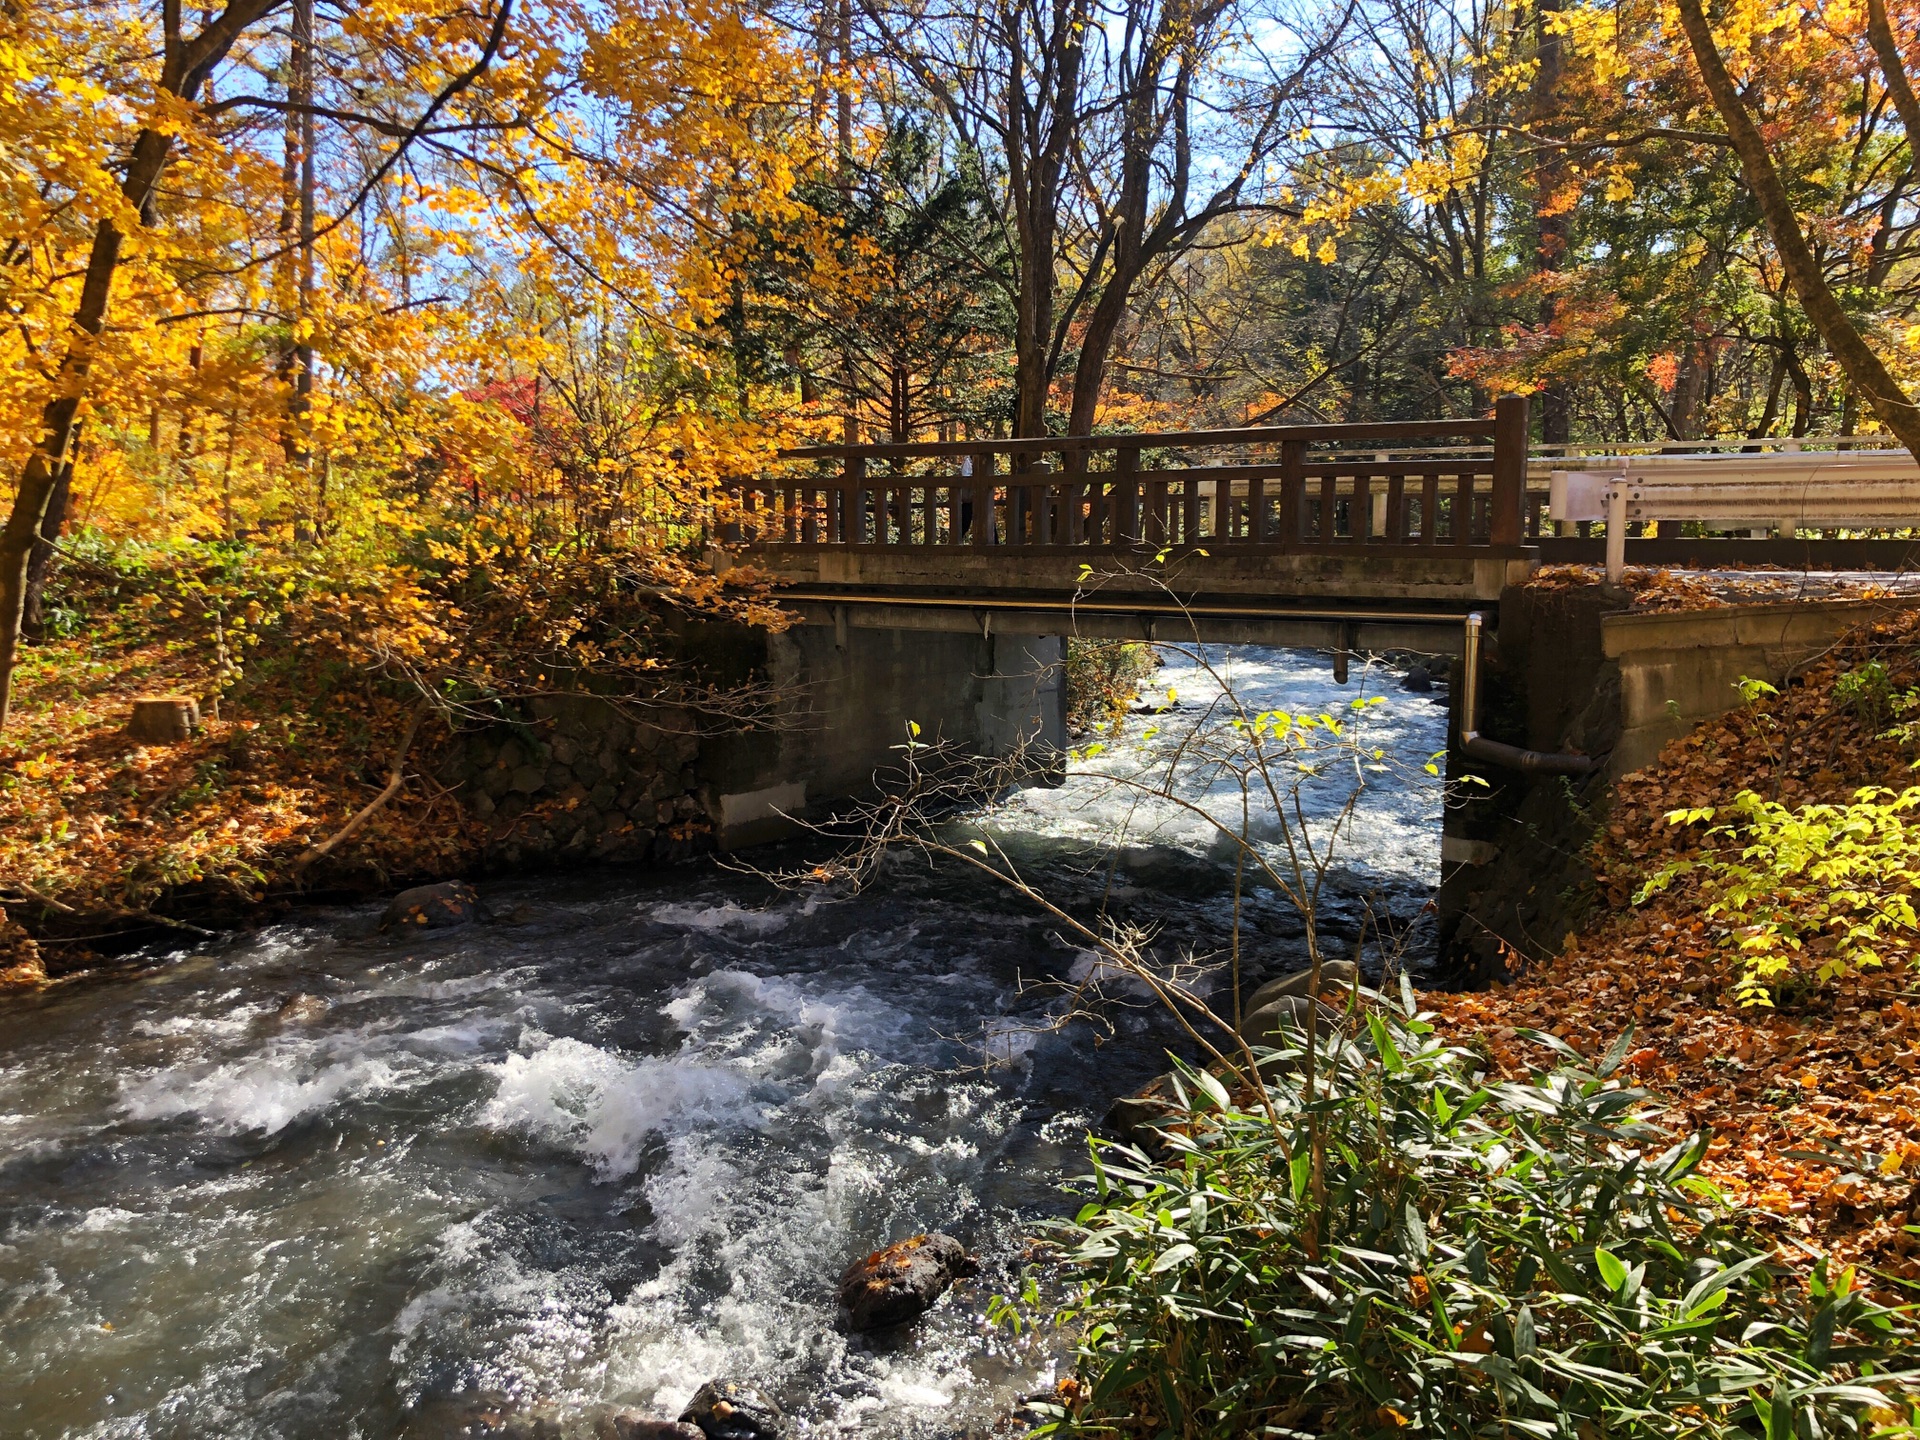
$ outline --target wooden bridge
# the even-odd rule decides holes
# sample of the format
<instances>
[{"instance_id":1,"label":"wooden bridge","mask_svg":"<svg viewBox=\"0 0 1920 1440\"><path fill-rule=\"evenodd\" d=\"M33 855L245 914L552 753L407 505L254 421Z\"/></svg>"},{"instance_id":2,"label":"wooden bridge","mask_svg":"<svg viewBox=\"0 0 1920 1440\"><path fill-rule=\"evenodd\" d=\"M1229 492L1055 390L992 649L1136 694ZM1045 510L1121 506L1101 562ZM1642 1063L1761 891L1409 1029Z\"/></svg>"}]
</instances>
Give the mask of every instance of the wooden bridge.
<instances>
[{"instance_id":1,"label":"wooden bridge","mask_svg":"<svg viewBox=\"0 0 1920 1440\"><path fill-rule=\"evenodd\" d=\"M1201 638L1346 649L1454 649L1465 613L1488 608L1543 560L1600 561L1603 541L1557 533L1547 514L1554 470L1589 462L1530 454L1527 400L1502 398L1492 418L805 448L784 452L784 472L740 486L739 517L754 560L782 585L782 598L814 623L948 630L975 628L1164 638L1198 632ZM1807 541L1696 541L1694 548L1751 563L1900 564L1908 547L1846 540L1829 556L1815 556ZM1635 542L1649 563L1685 563L1668 541Z\"/></svg>"}]
</instances>

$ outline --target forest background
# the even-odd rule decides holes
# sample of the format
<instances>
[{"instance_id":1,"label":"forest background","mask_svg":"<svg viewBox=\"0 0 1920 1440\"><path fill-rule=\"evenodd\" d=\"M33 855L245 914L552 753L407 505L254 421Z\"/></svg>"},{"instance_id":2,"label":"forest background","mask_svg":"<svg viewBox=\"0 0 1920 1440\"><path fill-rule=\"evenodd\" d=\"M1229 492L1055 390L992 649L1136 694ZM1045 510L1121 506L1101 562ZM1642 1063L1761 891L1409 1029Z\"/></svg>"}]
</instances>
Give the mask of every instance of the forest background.
<instances>
[{"instance_id":1,"label":"forest background","mask_svg":"<svg viewBox=\"0 0 1920 1440\"><path fill-rule=\"evenodd\" d=\"M301 757L233 823L278 854L331 828L291 783L334 756L376 778L411 707L446 727L586 676L603 692L698 699L659 641L662 604L779 625L769 599L715 560L734 515L724 487L796 440L937 438L1481 414L1501 392L1531 392L1545 442L1920 431L1904 398L1918 364L1913 54L1920 11L1902 4L1569 0L997 0L990 4L616 0L234 0L225 6L15 2L0 7L0 286L9 323L0 333L0 748L10 821L0 865L31 894L74 884L140 816L119 731L129 690L163 682L197 698L239 748ZM176 880L218 851L213 811L195 817Z\"/></svg>"}]
</instances>

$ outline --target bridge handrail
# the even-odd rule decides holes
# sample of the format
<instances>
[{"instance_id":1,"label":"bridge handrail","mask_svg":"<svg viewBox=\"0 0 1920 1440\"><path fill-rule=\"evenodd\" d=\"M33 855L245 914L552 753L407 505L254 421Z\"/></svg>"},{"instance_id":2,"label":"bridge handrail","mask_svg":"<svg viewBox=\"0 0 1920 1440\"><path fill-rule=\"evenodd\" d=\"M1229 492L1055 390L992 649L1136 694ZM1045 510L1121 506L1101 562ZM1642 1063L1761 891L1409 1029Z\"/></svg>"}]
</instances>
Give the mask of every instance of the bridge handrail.
<instances>
[{"instance_id":1,"label":"bridge handrail","mask_svg":"<svg viewBox=\"0 0 1920 1440\"><path fill-rule=\"evenodd\" d=\"M1253 427L1202 431L796 447L779 452L788 461L838 463L809 474L788 472L735 481L723 536L771 546L913 548L929 552L1008 547L1132 550L1222 544L1245 550L1468 548L1482 554L1519 554L1527 517L1527 400L1516 396L1499 399L1492 418ZM1478 455L1443 461L1393 461L1387 449L1436 438L1484 440ZM1193 463L1197 449L1274 446L1278 455L1251 463ZM1352 461L1310 461L1310 445L1336 439L1370 445L1375 453ZM962 463L927 474L897 462L944 456ZM1095 455L1110 455L1110 468L1094 468ZM1060 455L1059 468L1039 457Z\"/></svg>"},{"instance_id":2,"label":"bridge handrail","mask_svg":"<svg viewBox=\"0 0 1920 1440\"><path fill-rule=\"evenodd\" d=\"M1064 453L1113 449L1176 448L1325 441L1337 439L1389 441L1415 439L1476 438L1492 441L1496 434L1496 418L1273 426L1174 432L1130 432L1105 434L846 445L817 445L786 448L777 452L782 459L887 459L964 457L981 454Z\"/></svg>"}]
</instances>

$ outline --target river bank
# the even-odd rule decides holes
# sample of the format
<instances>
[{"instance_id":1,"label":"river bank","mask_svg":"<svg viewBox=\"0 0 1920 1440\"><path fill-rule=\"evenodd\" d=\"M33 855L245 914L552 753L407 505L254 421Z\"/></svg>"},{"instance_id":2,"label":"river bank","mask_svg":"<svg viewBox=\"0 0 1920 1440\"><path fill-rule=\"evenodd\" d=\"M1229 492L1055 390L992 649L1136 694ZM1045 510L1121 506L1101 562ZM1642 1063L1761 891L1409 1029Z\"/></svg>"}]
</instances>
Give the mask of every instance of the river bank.
<instances>
[{"instance_id":1,"label":"river bank","mask_svg":"<svg viewBox=\"0 0 1920 1440\"><path fill-rule=\"evenodd\" d=\"M591 742L570 737L578 705L555 697L528 702L524 722L488 728L406 700L364 676L297 671L268 676L208 702L190 733L163 743L141 743L127 733L135 697L153 694L201 695L205 680L198 657L145 625L107 625L102 633L36 646L18 674L15 718L0 742L0 898L15 985L70 974L164 937L265 922L308 902L390 891L410 883L595 860L671 863L710 849L691 732L676 712L653 726L612 726L596 717Z\"/></svg>"},{"instance_id":2,"label":"river bank","mask_svg":"<svg viewBox=\"0 0 1920 1440\"><path fill-rule=\"evenodd\" d=\"M1480 1049L1495 1076L1522 1077L1552 1057L1520 1032L1537 1029L1589 1058L1631 1035L1624 1074L1670 1100L1679 1122L1714 1134L1702 1171L1772 1236L1780 1262L1804 1271L1821 1254L1920 1282L1920 983L1910 905L1915 843L1904 816L1915 792L1914 700L1920 693L1920 621L1901 612L1850 634L1781 690L1755 688L1744 706L1668 745L1656 764L1621 780L1589 852L1598 902L1558 956L1482 993L1427 995L1449 1036ZM1770 955L1765 1003L1742 1003L1741 981Z\"/></svg>"}]
</instances>

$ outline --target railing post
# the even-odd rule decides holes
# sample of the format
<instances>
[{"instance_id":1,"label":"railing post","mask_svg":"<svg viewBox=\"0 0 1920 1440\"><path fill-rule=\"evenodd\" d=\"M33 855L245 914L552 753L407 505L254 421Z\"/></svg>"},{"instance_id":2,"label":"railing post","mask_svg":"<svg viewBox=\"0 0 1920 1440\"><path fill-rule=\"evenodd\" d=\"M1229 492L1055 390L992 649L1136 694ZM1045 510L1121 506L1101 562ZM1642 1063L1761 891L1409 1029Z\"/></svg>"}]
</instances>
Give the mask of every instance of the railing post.
<instances>
[{"instance_id":1,"label":"railing post","mask_svg":"<svg viewBox=\"0 0 1920 1440\"><path fill-rule=\"evenodd\" d=\"M1528 399L1524 396L1503 396L1496 401L1493 470L1490 510L1489 543L1495 546L1517 546L1523 543L1523 513L1529 437Z\"/></svg>"},{"instance_id":2,"label":"railing post","mask_svg":"<svg viewBox=\"0 0 1920 1440\"><path fill-rule=\"evenodd\" d=\"M1065 512L1065 537L1056 536L1056 542L1077 546L1085 542L1088 517L1086 513L1089 489L1086 483L1088 452L1085 448L1064 450L1061 456L1062 483L1060 489L1060 503Z\"/></svg>"},{"instance_id":3,"label":"railing post","mask_svg":"<svg viewBox=\"0 0 1920 1440\"><path fill-rule=\"evenodd\" d=\"M1138 480L1139 450L1137 446L1121 444L1115 450L1112 508L1113 514L1112 543L1116 546L1139 543L1140 537L1140 500Z\"/></svg>"},{"instance_id":4,"label":"railing post","mask_svg":"<svg viewBox=\"0 0 1920 1440\"><path fill-rule=\"evenodd\" d=\"M972 458L969 509L961 521L972 546L983 548L993 544L995 525L995 460L993 451L979 451Z\"/></svg>"},{"instance_id":5,"label":"railing post","mask_svg":"<svg viewBox=\"0 0 1920 1440\"><path fill-rule=\"evenodd\" d=\"M1306 449L1306 441L1299 439L1289 439L1282 442L1281 454L1282 478L1280 529L1279 541L1284 545L1291 546L1300 545L1303 525Z\"/></svg>"},{"instance_id":6,"label":"railing post","mask_svg":"<svg viewBox=\"0 0 1920 1440\"><path fill-rule=\"evenodd\" d=\"M866 537L867 500L866 481L866 458L862 455L850 455L845 458L844 483L847 498L846 539L851 546L865 543Z\"/></svg>"}]
</instances>

